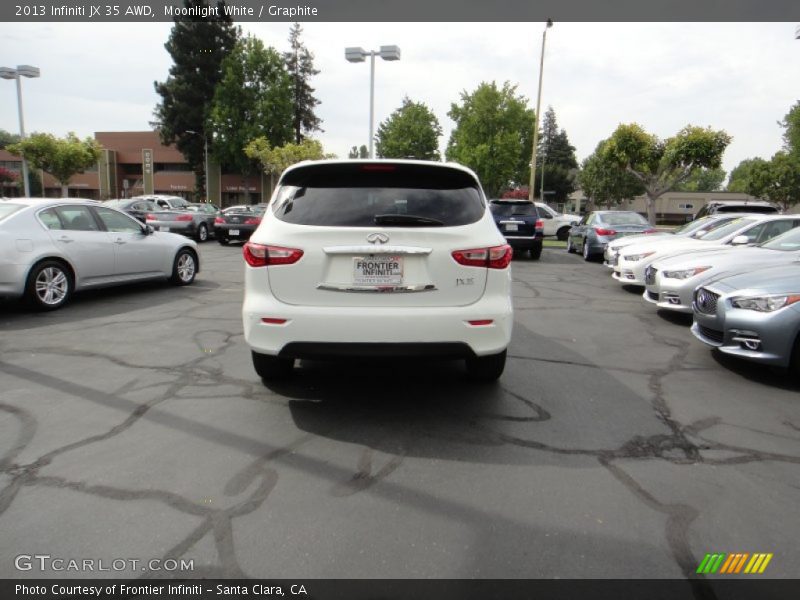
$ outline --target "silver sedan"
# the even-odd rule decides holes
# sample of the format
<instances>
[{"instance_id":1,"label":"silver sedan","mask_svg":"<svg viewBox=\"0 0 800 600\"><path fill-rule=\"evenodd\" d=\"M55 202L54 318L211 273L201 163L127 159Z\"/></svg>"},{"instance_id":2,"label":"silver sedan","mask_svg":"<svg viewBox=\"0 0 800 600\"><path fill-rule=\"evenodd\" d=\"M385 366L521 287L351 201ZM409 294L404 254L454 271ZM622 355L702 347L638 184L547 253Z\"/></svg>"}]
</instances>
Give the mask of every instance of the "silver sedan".
<instances>
[{"instance_id":1,"label":"silver sedan","mask_svg":"<svg viewBox=\"0 0 800 600\"><path fill-rule=\"evenodd\" d=\"M692 332L699 340L708 345L717 348L720 352L763 364L781 367L790 367L796 374L800 374L800 265L797 262L724 278L696 288L694 299L694 321Z\"/></svg>"},{"instance_id":2,"label":"silver sedan","mask_svg":"<svg viewBox=\"0 0 800 600\"><path fill-rule=\"evenodd\" d=\"M26 298L35 309L52 310L63 306L75 291L154 279L169 279L178 286L191 284L200 268L196 243L176 234L157 232L122 212L94 201L63 199L16 199L0 201L0 296Z\"/></svg>"}]
</instances>

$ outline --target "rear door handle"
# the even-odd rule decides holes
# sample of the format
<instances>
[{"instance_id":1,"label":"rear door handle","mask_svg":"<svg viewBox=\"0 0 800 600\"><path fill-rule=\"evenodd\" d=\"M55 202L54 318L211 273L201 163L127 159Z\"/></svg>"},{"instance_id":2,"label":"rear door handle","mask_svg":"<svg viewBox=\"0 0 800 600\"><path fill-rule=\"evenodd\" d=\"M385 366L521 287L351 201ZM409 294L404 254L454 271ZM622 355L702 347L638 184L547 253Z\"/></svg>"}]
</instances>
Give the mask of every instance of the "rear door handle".
<instances>
[{"instance_id":1,"label":"rear door handle","mask_svg":"<svg viewBox=\"0 0 800 600\"><path fill-rule=\"evenodd\" d=\"M114 242L115 244L122 245L126 243L127 242L120 238L117 238Z\"/></svg>"},{"instance_id":2,"label":"rear door handle","mask_svg":"<svg viewBox=\"0 0 800 600\"><path fill-rule=\"evenodd\" d=\"M62 236L58 241L65 243L72 243L74 240L65 236Z\"/></svg>"}]
</instances>

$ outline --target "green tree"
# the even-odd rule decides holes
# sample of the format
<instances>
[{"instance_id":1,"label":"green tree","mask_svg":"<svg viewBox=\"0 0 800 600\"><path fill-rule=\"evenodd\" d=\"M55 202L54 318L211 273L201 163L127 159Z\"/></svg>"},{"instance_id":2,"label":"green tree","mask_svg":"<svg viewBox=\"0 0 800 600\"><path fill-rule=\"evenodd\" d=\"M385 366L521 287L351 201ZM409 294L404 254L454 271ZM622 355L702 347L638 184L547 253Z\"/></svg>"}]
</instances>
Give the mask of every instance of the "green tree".
<instances>
[{"instance_id":1,"label":"green tree","mask_svg":"<svg viewBox=\"0 0 800 600\"><path fill-rule=\"evenodd\" d=\"M378 157L385 158L413 158L423 160L440 160L438 141L442 134L442 129L436 117L424 103L416 103L405 97L400 108L396 110L384 121L379 125L376 137L376 152Z\"/></svg>"},{"instance_id":2,"label":"green tree","mask_svg":"<svg viewBox=\"0 0 800 600\"><path fill-rule=\"evenodd\" d=\"M686 126L673 137L662 141L654 135L648 133L638 124L620 124L603 148L604 158L630 173L644 185L649 222L655 224L655 202L661 195L687 180L695 170L702 168L715 169L720 168L722 156L731 139L727 132L692 126Z\"/></svg>"},{"instance_id":3,"label":"green tree","mask_svg":"<svg viewBox=\"0 0 800 600\"><path fill-rule=\"evenodd\" d=\"M260 137L250 142L245 148L245 154L250 158L258 161L264 172L273 175L279 175L288 167L302 161L312 160L332 159L337 157L333 154L326 154L321 143L317 140L310 138L305 138L298 144L290 142L278 147L272 147L266 137Z\"/></svg>"},{"instance_id":4,"label":"green tree","mask_svg":"<svg viewBox=\"0 0 800 600\"><path fill-rule=\"evenodd\" d=\"M711 169L701 168L696 170L683 182L676 185L672 190L683 192L712 192L720 190L726 177L726 173L724 169L720 168Z\"/></svg>"},{"instance_id":5,"label":"green tree","mask_svg":"<svg viewBox=\"0 0 800 600\"><path fill-rule=\"evenodd\" d=\"M363 159L368 158L368 149L366 145L361 145L360 147L352 146L348 154L348 158L353 159L357 159L359 158Z\"/></svg>"},{"instance_id":6,"label":"green tree","mask_svg":"<svg viewBox=\"0 0 800 600\"><path fill-rule=\"evenodd\" d=\"M293 139L292 130L292 102L291 81L280 56L272 47L266 47L258 38L247 36L238 42L234 49L223 61L223 77L216 89L211 109L211 125L217 136L214 143L214 155L224 166L243 174L250 174L256 165L244 152L245 146L253 140L262 137L266 138L272 147L281 146Z\"/></svg>"},{"instance_id":7,"label":"green tree","mask_svg":"<svg viewBox=\"0 0 800 600\"><path fill-rule=\"evenodd\" d=\"M779 204L784 210L800 202L800 158L784 151L780 151L774 155L769 162L765 161L755 164L751 170L746 191L752 195L760 197Z\"/></svg>"},{"instance_id":8,"label":"green tree","mask_svg":"<svg viewBox=\"0 0 800 600\"><path fill-rule=\"evenodd\" d=\"M23 156L34 169L42 169L52 175L61 184L63 197L68 197L68 184L73 175L83 172L88 168L96 164L103 148L92 138L88 137L83 140L79 139L74 133L70 132L65 138L58 138L50 134L36 133L17 143L7 147L8 151L16 155Z\"/></svg>"},{"instance_id":9,"label":"green tree","mask_svg":"<svg viewBox=\"0 0 800 600\"><path fill-rule=\"evenodd\" d=\"M750 159L746 159L742 161L731 171L728 183L726 187L727 191L732 192L747 193L750 188L750 182L753 172L759 165L768 163L764 159L757 157Z\"/></svg>"},{"instance_id":10,"label":"green tree","mask_svg":"<svg viewBox=\"0 0 800 600\"><path fill-rule=\"evenodd\" d=\"M789 111L785 116L783 121L779 124L786 129L783 135L784 141L784 148L789 154L800 157L800 101L798 101Z\"/></svg>"},{"instance_id":11,"label":"green tree","mask_svg":"<svg viewBox=\"0 0 800 600\"><path fill-rule=\"evenodd\" d=\"M576 189L576 176L578 165L574 147L570 143L565 130L558 128L555 111L550 106L543 116L542 130L539 139L539 143L534 195L539 195L542 179L542 167L544 167L544 177L545 191L555 191L553 199L559 202L564 202L569 195Z\"/></svg>"},{"instance_id":12,"label":"green tree","mask_svg":"<svg viewBox=\"0 0 800 600\"><path fill-rule=\"evenodd\" d=\"M0 149L4 149L8 146L15 143L19 142L21 138L18 134L14 134L0 128Z\"/></svg>"},{"instance_id":13,"label":"green tree","mask_svg":"<svg viewBox=\"0 0 800 600\"><path fill-rule=\"evenodd\" d=\"M219 16L198 17L177 17L165 47L173 61L168 78L163 82L154 82L155 90L162 100L154 108L154 121L150 124L159 131L163 144L175 144L195 173L196 189L202 193L205 183L205 140L213 146L213 137L208 127L211 104L217 84L222 76L221 63L233 48L240 34L229 17L224 15L225 0L216 2ZM209 0L184 0L185 8L201 8L209 6Z\"/></svg>"},{"instance_id":14,"label":"green tree","mask_svg":"<svg viewBox=\"0 0 800 600\"><path fill-rule=\"evenodd\" d=\"M500 89L496 84L483 82L471 93L461 92L461 104L452 103L448 115L455 123L446 151L446 159L466 165L477 173L486 192L491 197L497 197L503 190L527 183L530 177L530 165L534 119L534 111L527 108L527 98L516 93L516 87L506 81Z\"/></svg>"},{"instance_id":15,"label":"green tree","mask_svg":"<svg viewBox=\"0 0 800 600\"><path fill-rule=\"evenodd\" d=\"M283 54L287 70L292 81L293 126L295 143L299 144L306 135L314 131L323 131L320 127L321 119L316 116L314 108L321 103L313 94L315 89L310 86L309 79L321 72L314 68L313 55L300 40L302 29L299 23L295 23L289 33L290 51Z\"/></svg>"},{"instance_id":16,"label":"green tree","mask_svg":"<svg viewBox=\"0 0 800 600\"><path fill-rule=\"evenodd\" d=\"M636 177L624 170L620 169L614 161L610 160L604 150L608 140L603 140L597 147L594 153L584 160L577 178L581 189L592 204L603 205L609 208L619 205L626 200L630 200L644 193L644 186Z\"/></svg>"}]
</instances>

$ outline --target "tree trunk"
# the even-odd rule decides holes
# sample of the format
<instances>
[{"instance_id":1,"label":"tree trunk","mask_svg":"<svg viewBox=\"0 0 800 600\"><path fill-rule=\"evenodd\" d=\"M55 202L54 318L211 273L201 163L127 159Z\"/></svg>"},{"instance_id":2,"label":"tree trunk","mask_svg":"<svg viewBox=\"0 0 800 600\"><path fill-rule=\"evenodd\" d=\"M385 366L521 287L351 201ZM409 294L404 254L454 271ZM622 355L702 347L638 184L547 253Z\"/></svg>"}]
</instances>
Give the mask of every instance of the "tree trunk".
<instances>
[{"instance_id":1,"label":"tree trunk","mask_svg":"<svg viewBox=\"0 0 800 600\"><path fill-rule=\"evenodd\" d=\"M68 185L64 184L62 184L61 187L62 193L62 197L66 198L69 196L68 189Z\"/></svg>"},{"instance_id":2,"label":"tree trunk","mask_svg":"<svg viewBox=\"0 0 800 600\"><path fill-rule=\"evenodd\" d=\"M658 196L655 196L648 192L646 196L647 218L651 225L656 226L656 200Z\"/></svg>"}]
</instances>

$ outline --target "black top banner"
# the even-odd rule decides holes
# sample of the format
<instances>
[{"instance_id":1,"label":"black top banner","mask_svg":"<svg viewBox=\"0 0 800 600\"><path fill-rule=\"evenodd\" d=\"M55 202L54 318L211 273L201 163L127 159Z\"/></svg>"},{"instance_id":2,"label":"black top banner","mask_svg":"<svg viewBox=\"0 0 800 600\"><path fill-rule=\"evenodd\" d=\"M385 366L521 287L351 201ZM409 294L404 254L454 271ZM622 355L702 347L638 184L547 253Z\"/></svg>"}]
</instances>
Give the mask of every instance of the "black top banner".
<instances>
[{"instance_id":1,"label":"black top banner","mask_svg":"<svg viewBox=\"0 0 800 600\"><path fill-rule=\"evenodd\" d=\"M543 22L547 20L582 22L773 22L800 21L800 1L796 0L394 0L301 0L294 2L267 0L230 0L222 7L212 0L207 10L187 10L181 0L142 0L138 2L114 0L34 0L29 2L11 0L0 3L0 19L4 22L143 22L172 21L178 18L194 19L213 18L223 13L240 22L515 22Z\"/></svg>"}]
</instances>

